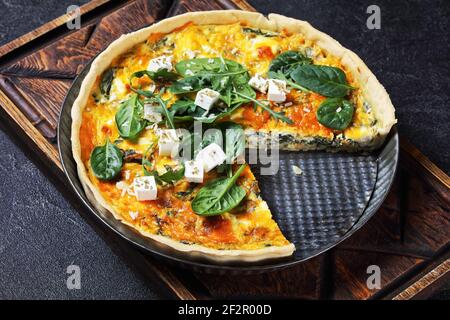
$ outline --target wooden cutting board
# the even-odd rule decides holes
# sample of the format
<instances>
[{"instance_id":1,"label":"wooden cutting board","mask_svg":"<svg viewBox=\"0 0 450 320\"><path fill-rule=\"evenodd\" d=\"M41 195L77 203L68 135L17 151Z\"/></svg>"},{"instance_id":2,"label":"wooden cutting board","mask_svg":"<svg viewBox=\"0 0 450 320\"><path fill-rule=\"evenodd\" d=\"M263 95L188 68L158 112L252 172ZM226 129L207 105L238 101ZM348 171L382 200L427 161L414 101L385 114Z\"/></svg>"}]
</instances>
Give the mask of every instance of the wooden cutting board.
<instances>
[{"instance_id":1,"label":"wooden cutting board","mask_svg":"<svg viewBox=\"0 0 450 320\"><path fill-rule=\"evenodd\" d=\"M408 142L401 140L401 155L399 172L393 187L382 208L361 230L337 247L320 256L294 267L270 273L241 277L200 274L180 269L142 253L104 228L78 204L72 190L67 187L55 143L57 120L61 104L74 78L94 56L122 34L142 28L166 17L190 11L221 9L255 10L247 2L238 0L214 0L176 1L151 0L115 1L95 0L81 7L81 30L69 30L65 25L70 16L64 15L5 45L0 48L0 103L2 107L0 116L9 123L11 129L31 152L33 157L45 165L51 179L91 225L129 265L153 285L157 284L167 293L181 299L218 298L260 298L351 299L406 299L427 297L444 284L449 282L450 268L449 177L438 168ZM368 289L366 282L369 275L366 269L371 265L378 265L381 271L381 288Z\"/></svg>"}]
</instances>

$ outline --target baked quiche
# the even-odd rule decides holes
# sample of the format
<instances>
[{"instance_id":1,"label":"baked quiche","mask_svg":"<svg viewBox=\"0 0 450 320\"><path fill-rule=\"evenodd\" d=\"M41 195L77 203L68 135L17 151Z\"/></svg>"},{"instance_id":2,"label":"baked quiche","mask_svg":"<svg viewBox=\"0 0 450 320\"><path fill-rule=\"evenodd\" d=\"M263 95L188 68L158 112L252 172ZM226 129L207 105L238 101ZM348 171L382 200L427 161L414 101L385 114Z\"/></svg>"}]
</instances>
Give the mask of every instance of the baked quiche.
<instances>
[{"instance_id":1,"label":"baked quiche","mask_svg":"<svg viewBox=\"0 0 450 320\"><path fill-rule=\"evenodd\" d=\"M72 109L72 148L80 179L90 200L100 209L104 209L145 236L181 251L189 251L215 261L255 261L292 255L296 247L285 238L274 220L265 201L261 198L257 181L243 158L244 150L253 140L257 145L295 151L308 150L348 151L372 150L380 146L396 121L393 106L386 91L361 60L330 37L318 31L305 22L273 14L266 18L262 14L240 11L212 11L190 13L167 19L149 27L121 37L113 43L93 61Z\"/></svg>"}]
</instances>

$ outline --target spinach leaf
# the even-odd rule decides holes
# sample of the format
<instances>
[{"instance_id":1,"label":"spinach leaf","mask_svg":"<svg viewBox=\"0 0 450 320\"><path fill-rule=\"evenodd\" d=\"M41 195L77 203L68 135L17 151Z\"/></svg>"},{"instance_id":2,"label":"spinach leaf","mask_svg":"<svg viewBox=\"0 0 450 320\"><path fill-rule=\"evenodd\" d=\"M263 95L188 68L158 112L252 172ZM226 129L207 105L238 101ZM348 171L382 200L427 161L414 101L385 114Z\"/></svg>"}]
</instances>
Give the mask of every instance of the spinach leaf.
<instances>
[{"instance_id":1,"label":"spinach leaf","mask_svg":"<svg viewBox=\"0 0 450 320\"><path fill-rule=\"evenodd\" d=\"M155 181L159 184L173 184L183 178L185 169L184 164L179 168L174 169L173 167L169 165L165 166L166 172L160 175L155 168L154 163L153 154L156 148L156 142L152 142L148 148L145 152L142 158L142 170L146 176L155 176Z\"/></svg>"},{"instance_id":2,"label":"spinach leaf","mask_svg":"<svg viewBox=\"0 0 450 320\"><path fill-rule=\"evenodd\" d=\"M147 98L152 98L154 95L155 94L151 91L146 90L136 89L132 87L130 87L131 90L139 95L141 95Z\"/></svg>"},{"instance_id":3,"label":"spinach leaf","mask_svg":"<svg viewBox=\"0 0 450 320\"><path fill-rule=\"evenodd\" d=\"M250 89L254 93L253 89L247 84L250 78L246 69L240 64L234 61L220 58L200 58L180 61L175 67L179 74L185 77L172 84L170 91L175 94L184 94L198 91L204 88L210 88L221 93L220 99L228 106L241 102L236 100L236 96L232 96L233 89L240 91L245 89L247 93Z\"/></svg>"},{"instance_id":4,"label":"spinach leaf","mask_svg":"<svg viewBox=\"0 0 450 320\"><path fill-rule=\"evenodd\" d=\"M197 107L194 102L193 100L187 98L183 98L175 101L171 106L169 110L174 116L182 116L195 114ZM204 113L204 108L202 113Z\"/></svg>"},{"instance_id":5,"label":"spinach leaf","mask_svg":"<svg viewBox=\"0 0 450 320\"><path fill-rule=\"evenodd\" d=\"M206 78L199 77L195 76L191 76L193 77L189 77L182 79L181 79L175 82L171 85L170 90L173 94L182 94L194 92L198 91L205 87L209 85L209 80Z\"/></svg>"},{"instance_id":6,"label":"spinach leaf","mask_svg":"<svg viewBox=\"0 0 450 320\"><path fill-rule=\"evenodd\" d=\"M235 111L241 104L236 104L229 108L224 109L212 108L207 116L204 116L205 110L195 104L193 100L186 98L182 98L173 103L168 111L173 115L174 122L185 122L192 121L196 120L205 123L212 123L219 119L229 115Z\"/></svg>"},{"instance_id":7,"label":"spinach leaf","mask_svg":"<svg viewBox=\"0 0 450 320\"><path fill-rule=\"evenodd\" d=\"M157 175L155 177L156 181L160 181L166 183L172 184L180 180L184 177L185 168L182 164L181 168L174 170L171 166L167 166L165 167L167 171L164 173L160 175L155 174Z\"/></svg>"},{"instance_id":8,"label":"spinach leaf","mask_svg":"<svg viewBox=\"0 0 450 320\"><path fill-rule=\"evenodd\" d=\"M90 158L90 162L94 175L98 178L102 180L111 180L115 178L119 173L122 167L123 163L123 156L119 148L113 144L107 139L104 145L95 147L91 153Z\"/></svg>"},{"instance_id":9,"label":"spinach leaf","mask_svg":"<svg viewBox=\"0 0 450 320\"><path fill-rule=\"evenodd\" d=\"M268 76L273 79L277 79L282 80L292 87L305 92L308 92L309 90L302 86L294 82L291 77L291 72L298 66L311 64L312 60L308 58L301 53L297 51L285 51L273 59L269 67Z\"/></svg>"},{"instance_id":10,"label":"spinach leaf","mask_svg":"<svg viewBox=\"0 0 450 320\"><path fill-rule=\"evenodd\" d=\"M238 74L246 72L246 69L242 65L235 61L230 60L219 57L214 58L197 58L185 60L178 62L175 66L175 68L180 75L184 77L187 77L200 74L204 75L208 75L220 73L223 74L230 73L230 75Z\"/></svg>"},{"instance_id":11,"label":"spinach leaf","mask_svg":"<svg viewBox=\"0 0 450 320\"><path fill-rule=\"evenodd\" d=\"M172 129L176 129L174 124L173 117L173 116L169 111L167 107L166 101L164 101L161 97L162 93L163 95L164 90L162 90L155 98L162 108L163 113L166 119L168 127Z\"/></svg>"},{"instance_id":12,"label":"spinach leaf","mask_svg":"<svg viewBox=\"0 0 450 320\"><path fill-rule=\"evenodd\" d=\"M249 33L257 35L260 35L266 37L274 37L279 36L279 34L274 32L264 31L261 30L261 29L245 27L242 29L244 33Z\"/></svg>"},{"instance_id":13,"label":"spinach leaf","mask_svg":"<svg viewBox=\"0 0 450 320\"><path fill-rule=\"evenodd\" d=\"M252 99L256 99L256 93L252 87L246 83L236 86L231 92L231 103L234 104L240 104L247 103L252 101Z\"/></svg>"},{"instance_id":14,"label":"spinach leaf","mask_svg":"<svg viewBox=\"0 0 450 320\"><path fill-rule=\"evenodd\" d=\"M164 93L164 88L162 88L158 94L153 96L148 99L144 101L150 103L155 104L159 104L160 108L158 108L158 112L159 111L164 115L166 122L167 127L171 128L172 129L176 129L174 123L174 116L172 112L167 108L167 101L161 98Z\"/></svg>"},{"instance_id":15,"label":"spinach leaf","mask_svg":"<svg viewBox=\"0 0 450 320\"><path fill-rule=\"evenodd\" d=\"M103 74L103 76L100 85L100 90L101 94L107 97L109 97L110 92L115 73L115 68L108 68Z\"/></svg>"},{"instance_id":16,"label":"spinach leaf","mask_svg":"<svg viewBox=\"0 0 450 320\"><path fill-rule=\"evenodd\" d=\"M347 82L345 73L341 69L333 67L318 65L300 65L289 74L296 83L312 91L327 97L341 98L347 95L350 89L354 89Z\"/></svg>"},{"instance_id":17,"label":"spinach leaf","mask_svg":"<svg viewBox=\"0 0 450 320\"><path fill-rule=\"evenodd\" d=\"M167 69L163 68L164 69L160 69L155 72L147 70L143 70L135 72L131 75L130 80L130 84L134 78L140 78L146 75L151 79L155 81L162 82L174 81L178 78L178 74L173 72L168 71Z\"/></svg>"},{"instance_id":18,"label":"spinach leaf","mask_svg":"<svg viewBox=\"0 0 450 320\"><path fill-rule=\"evenodd\" d=\"M185 98L182 98L173 103L168 111L173 115L174 122L179 122L192 121L198 118L202 120L202 116L205 114L205 110L195 104L193 100Z\"/></svg>"},{"instance_id":19,"label":"spinach leaf","mask_svg":"<svg viewBox=\"0 0 450 320\"><path fill-rule=\"evenodd\" d=\"M354 112L354 108L353 104L349 101L338 98L328 98L320 105L316 113L317 118L320 123L325 126L332 129L339 130L343 130L347 128L350 124L352 120Z\"/></svg>"},{"instance_id":20,"label":"spinach leaf","mask_svg":"<svg viewBox=\"0 0 450 320\"><path fill-rule=\"evenodd\" d=\"M198 215L209 216L219 215L229 211L239 205L244 198L246 194L245 190L241 186L236 185L236 181L239 177L246 166L246 164L242 164L235 174L230 178L220 178L209 182L203 187L199 191L191 203L193 211Z\"/></svg>"},{"instance_id":21,"label":"spinach leaf","mask_svg":"<svg viewBox=\"0 0 450 320\"><path fill-rule=\"evenodd\" d=\"M222 118L230 115L237 109L241 106L240 102L239 104L232 105L232 106L226 109L222 110L213 109L207 116L204 116L194 117L194 120L204 123L213 123Z\"/></svg>"},{"instance_id":22,"label":"spinach leaf","mask_svg":"<svg viewBox=\"0 0 450 320\"><path fill-rule=\"evenodd\" d=\"M308 58L301 53L297 51L285 51L273 59L269 67L269 75L273 75L280 72L288 78L290 74L297 66L311 64L312 60Z\"/></svg>"},{"instance_id":23,"label":"spinach leaf","mask_svg":"<svg viewBox=\"0 0 450 320\"><path fill-rule=\"evenodd\" d=\"M137 94L134 94L127 100L123 102L120 107L115 116L116 123L120 136L127 139L135 139L142 131L146 125L146 121L143 117L143 105Z\"/></svg>"},{"instance_id":24,"label":"spinach leaf","mask_svg":"<svg viewBox=\"0 0 450 320\"><path fill-rule=\"evenodd\" d=\"M173 112L175 121L191 121L195 120L207 123L212 123L221 118L230 114L244 103L252 101L257 96L252 87L247 84L250 78L245 67L236 62L219 57L220 58L203 58L180 61L175 67L178 73L186 77L173 83L169 91L175 94L184 94L198 91L204 88L210 88L220 93L220 99L227 106L215 106L209 111L208 116L204 116L205 112L200 108L195 106L194 101L185 98L180 102L175 102Z\"/></svg>"},{"instance_id":25,"label":"spinach leaf","mask_svg":"<svg viewBox=\"0 0 450 320\"><path fill-rule=\"evenodd\" d=\"M238 95L253 102L255 105L259 106L264 110L268 112L273 118L277 119L289 124L293 124L294 122L289 118L285 116L283 112L277 112L273 110L267 105L249 96L247 96L239 92L234 92Z\"/></svg>"}]
</instances>

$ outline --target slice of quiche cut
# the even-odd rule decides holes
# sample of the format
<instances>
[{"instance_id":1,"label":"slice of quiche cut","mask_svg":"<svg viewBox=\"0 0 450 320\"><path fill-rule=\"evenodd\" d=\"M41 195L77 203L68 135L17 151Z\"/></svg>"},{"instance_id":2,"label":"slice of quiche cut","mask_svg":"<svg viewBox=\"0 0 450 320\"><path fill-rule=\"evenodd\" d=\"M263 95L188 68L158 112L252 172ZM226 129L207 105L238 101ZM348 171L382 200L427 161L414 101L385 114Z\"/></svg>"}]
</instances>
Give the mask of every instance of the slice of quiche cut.
<instances>
[{"instance_id":1,"label":"slice of quiche cut","mask_svg":"<svg viewBox=\"0 0 450 320\"><path fill-rule=\"evenodd\" d=\"M254 261L291 255L296 248L282 234L265 202L260 196L257 182L248 167L222 163L225 159L235 161L237 149L245 147L235 139L230 148L226 141L223 150L216 144L213 156L205 151L216 142L205 138L196 152L203 169L193 178L186 174L186 163L175 156L186 140L177 138L178 129L192 130L196 121L209 128L240 127L249 141L256 141L265 146L276 143L283 149L347 151L370 150L379 147L395 122L394 109L386 92L363 62L353 53L305 22L270 14L268 19L259 14L239 11L212 11L191 13L167 19L152 26L124 36L114 42L94 60L72 109L72 147L80 179L91 201L98 207L106 209L124 223L136 229L142 234L178 250L192 252L215 261ZM217 163L217 155L224 157ZM232 133L231 140L239 135Z\"/></svg>"},{"instance_id":2,"label":"slice of quiche cut","mask_svg":"<svg viewBox=\"0 0 450 320\"><path fill-rule=\"evenodd\" d=\"M295 248L283 235L275 222L267 205L260 195L258 183L247 165L237 182L245 191L246 197L236 209L220 215L207 217L199 215L193 212L191 204L201 186L183 181L174 186L158 190L158 199L153 201L137 201L132 188L132 182L135 176L141 174L141 168L139 164L129 163L124 166L124 171L116 182L102 183L89 171L89 178L98 186L103 197L108 200L109 208L116 218L138 230L142 234L181 251L196 251L201 252L218 261L226 261L238 259L248 261L261 260L261 257L272 258L291 255ZM206 176L205 183L217 177L215 173Z\"/></svg>"}]
</instances>

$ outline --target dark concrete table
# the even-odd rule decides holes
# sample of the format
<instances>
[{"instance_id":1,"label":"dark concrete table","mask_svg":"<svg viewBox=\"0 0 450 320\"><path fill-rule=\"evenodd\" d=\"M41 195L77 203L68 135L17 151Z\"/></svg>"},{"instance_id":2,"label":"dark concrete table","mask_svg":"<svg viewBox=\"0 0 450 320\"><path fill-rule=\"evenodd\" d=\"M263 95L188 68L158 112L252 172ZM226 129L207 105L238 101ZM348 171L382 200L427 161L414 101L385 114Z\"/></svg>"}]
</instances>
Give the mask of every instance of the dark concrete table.
<instances>
[{"instance_id":1,"label":"dark concrete table","mask_svg":"<svg viewBox=\"0 0 450 320\"><path fill-rule=\"evenodd\" d=\"M276 12L309 21L314 26L330 35L359 54L386 87L397 110L400 134L408 138L448 174L450 167L449 159L450 151L449 134L450 112L450 2L443 0L386 1L293 0L249 0L251 4L263 13ZM134 299L161 298L161 294L146 283L119 258L66 201L56 188L23 152L18 142L14 143L13 133L0 126L0 298L58 298L117 298ZM45 1L0 0L0 45L9 41L64 13L69 4L81 4L86 1L49 0ZM82 290L68 290L66 286L66 268L72 264L80 266ZM381 30L369 30L366 26L366 8L375 3L381 8Z\"/></svg>"}]
</instances>

